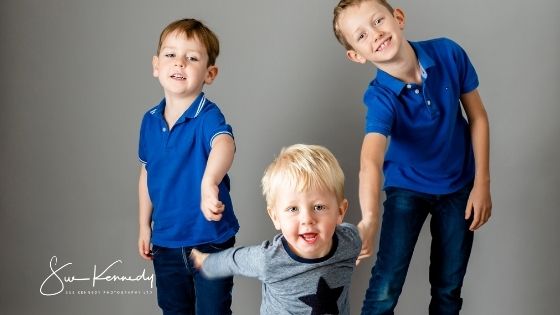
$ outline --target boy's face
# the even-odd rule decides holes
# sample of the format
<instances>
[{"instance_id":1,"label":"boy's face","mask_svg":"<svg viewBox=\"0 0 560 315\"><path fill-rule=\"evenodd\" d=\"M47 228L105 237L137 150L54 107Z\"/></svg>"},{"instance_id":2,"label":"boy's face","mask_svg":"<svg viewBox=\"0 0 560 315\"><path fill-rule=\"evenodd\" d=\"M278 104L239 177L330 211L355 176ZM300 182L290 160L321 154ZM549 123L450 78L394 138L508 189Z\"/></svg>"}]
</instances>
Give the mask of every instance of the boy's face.
<instances>
[{"instance_id":1,"label":"boy's face","mask_svg":"<svg viewBox=\"0 0 560 315\"><path fill-rule=\"evenodd\" d=\"M176 31L169 34L162 43L160 51L158 56L154 56L152 61L153 69L153 75L158 78L167 98L172 97L184 98L187 97L196 97L202 90L203 85L212 83L217 74L217 67L213 66L207 66L208 58L206 49L196 37L187 39L186 35L179 33Z\"/></svg>"},{"instance_id":2,"label":"boy's face","mask_svg":"<svg viewBox=\"0 0 560 315\"><path fill-rule=\"evenodd\" d=\"M281 188L276 192L277 196L273 208L267 210L277 230L280 230L287 241L291 250L300 257L308 259L320 258L326 256L331 249L333 235L335 231L336 225L341 224L348 205L346 198L339 203L334 193L326 190L314 190L302 192L297 192L290 188Z\"/></svg>"},{"instance_id":3,"label":"boy's face","mask_svg":"<svg viewBox=\"0 0 560 315\"><path fill-rule=\"evenodd\" d=\"M384 6L376 1L365 1L358 5L352 6L345 9L340 16L338 23L341 31L347 41L354 49L347 51L347 55L350 60L360 63L371 62L377 66L383 66L393 61L399 57L399 52L405 39L403 33L405 22L404 13L399 9L395 9L393 14Z\"/></svg>"}]
</instances>

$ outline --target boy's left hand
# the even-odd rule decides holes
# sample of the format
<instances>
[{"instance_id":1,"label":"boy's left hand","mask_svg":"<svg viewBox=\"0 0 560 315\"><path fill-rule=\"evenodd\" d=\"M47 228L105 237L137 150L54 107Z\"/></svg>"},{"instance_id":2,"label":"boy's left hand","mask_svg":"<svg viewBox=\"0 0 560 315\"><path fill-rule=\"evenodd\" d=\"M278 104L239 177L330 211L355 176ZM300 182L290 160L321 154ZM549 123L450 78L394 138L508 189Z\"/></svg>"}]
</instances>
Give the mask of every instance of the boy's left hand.
<instances>
[{"instance_id":1,"label":"boy's left hand","mask_svg":"<svg viewBox=\"0 0 560 315\"><path fill-rule=\"evenodd\" d=\"M465 212L465 219L469 219L473 215L473 220L468 230L474 231L478 229L488 221L491 215L492 204L490 192L489 185L485 184L477 184L475 183L471 191L467 204Z\"/></svg>"},{"instance_id":2,"label":"boy's left hand","mask_svg":"<svg viewBox=\"0 0 560 315\"><path fill-rule=\"evenodd\" d=\"M193 262L195 268L200 269L202 266L204 261L208 256L210 254L204 253L203 253L193 248L191 251L190 257Z\"/></svg>"},{"instance_id":3,"label":"boy's left hand","mask_svg":"<svg viewBox=\"0 0 560 315\"><path fill-rule=\"evenodd\" d=\"M203 184L201 188L201 209L205 218L209 221L220 221L222 217L222 213L226 207L218 198L219 189L217 185L213 184Z\"/></svg>"}]
</instances>

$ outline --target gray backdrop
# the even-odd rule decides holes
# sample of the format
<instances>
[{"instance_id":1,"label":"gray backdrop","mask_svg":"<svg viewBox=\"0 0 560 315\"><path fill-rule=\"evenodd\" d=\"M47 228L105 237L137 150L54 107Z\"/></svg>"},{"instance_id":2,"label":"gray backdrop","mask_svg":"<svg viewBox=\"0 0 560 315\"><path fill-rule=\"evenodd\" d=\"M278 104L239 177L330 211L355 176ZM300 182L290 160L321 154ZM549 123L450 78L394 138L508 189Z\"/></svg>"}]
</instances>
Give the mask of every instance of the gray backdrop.
<instances>
[{"instance_id":1,"label":"gray backdrop","mask_svg":"<svg viewBox=\"0 0 560 315\"><path fill-rule=\"evenodd\" d=\"M325 144L338 157L347 176L347 190L350 206L346 221L358 223L357 172L363 125L362 92L374 73L372 65L360 66L347 61L331 30L331 11L337 0L275 1L130 1L9 0L0 2L1 83L0 146L0 233L3 248L0 263L0 314L158 314L155 289L146 281L89 281L77 279L98 276L123 276L152 275L152 266L137 256L137 144L140 116L163 96L160 86L151 75L151 60L160 31L168 22L181 17L196 17L206 22L219 36L222 47L217 81L205 91L219 105L235 129L237 148L236 160L230 173L233 185L232 195L240 223L239 245L257 244L275 234L266 212L259 185L262 172L281 147L296 143ZM448 0L398 1L392 3L404 8L407 18L406 35L411 40L443 36L454 38L467 50L480 75L480 90L491 121L491 164L494 210L492 220L477 233L464 289L464 314L558 314L556 299L560 289L558 220L560 174L557 165L560 108L556 97L560 72L558 36L560 5L557 1ZM428 268L429 232L423 230L396 313L401 314L426 314L429 299ZM234 314L257 314L260 302L260 282L241 277L235 279ZM355 273L351 295L353 313L358 313L373 262L370 258Z\"/></svg>"}]
</instances>

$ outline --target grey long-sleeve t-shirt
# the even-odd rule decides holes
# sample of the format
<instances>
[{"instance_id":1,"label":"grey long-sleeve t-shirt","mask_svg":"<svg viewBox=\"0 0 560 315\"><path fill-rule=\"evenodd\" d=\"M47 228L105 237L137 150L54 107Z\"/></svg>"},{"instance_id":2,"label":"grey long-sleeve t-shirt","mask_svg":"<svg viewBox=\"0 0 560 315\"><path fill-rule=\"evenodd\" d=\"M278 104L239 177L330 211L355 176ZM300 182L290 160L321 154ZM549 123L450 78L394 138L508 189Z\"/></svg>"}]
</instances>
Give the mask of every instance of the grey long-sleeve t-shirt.
<instances>
[{"instance_id":1,"label":"grey long-sleeve t-shirt","mask_svg":"<svg viewBox=\"0 0 560 315\"><path fill-rule=\"evenodd\" d=\"M202 271L205 276L213 278L235 275L241 275L257 278L262 281L262 299L260 311L260 315L307 314L337 314L346 315L350 314L348 296L352 273L355 267L355 263L361 249L361 240L357 229L354 225L343 223L336 227L331 250L327 256L316 259L307 259L299 257L289 249L287 242L281 234L276 235L271 242L265 241L259 246L241 247L233 248L217 253L209 255L203 264Z\"/></svg>"}]
</instances>

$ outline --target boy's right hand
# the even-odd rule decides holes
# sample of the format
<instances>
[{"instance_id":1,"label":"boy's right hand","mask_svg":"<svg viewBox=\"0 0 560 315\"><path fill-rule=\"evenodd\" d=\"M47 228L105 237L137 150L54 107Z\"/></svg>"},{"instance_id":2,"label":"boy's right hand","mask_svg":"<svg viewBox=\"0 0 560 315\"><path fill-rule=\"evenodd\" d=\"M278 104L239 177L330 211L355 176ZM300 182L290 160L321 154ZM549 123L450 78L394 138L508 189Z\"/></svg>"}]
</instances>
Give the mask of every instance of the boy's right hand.
<instances>
[{"instance_id":1,"label":"boy's right hand","mask_svg":"<svg viewBox=\"0 0 560 315\"><path fill-rule=\"evenodd\" d=\"M217 185L210 183L203 183L201 189L201 209L203 214L208 221L220 221L222 217L222 213L226 207L218 198L219 189Z\"/></svg>"},{"instance_id":2,"label":"boy's right hand","mask_svg":"<svg viewBox=\"0 0 560 315\"><path fill-rule=\"evenodd\" d=\"M151 240L151 228L141 228L140 230L138 242L138 248L140 256L144 259L148 260L152 260L153 258L151 254L150 242Z\"/></svg>"}]
</instances>

